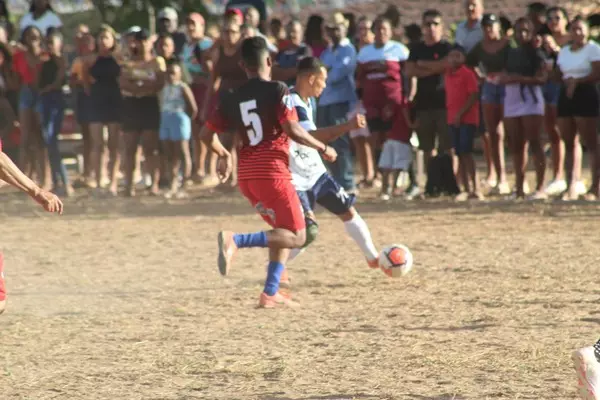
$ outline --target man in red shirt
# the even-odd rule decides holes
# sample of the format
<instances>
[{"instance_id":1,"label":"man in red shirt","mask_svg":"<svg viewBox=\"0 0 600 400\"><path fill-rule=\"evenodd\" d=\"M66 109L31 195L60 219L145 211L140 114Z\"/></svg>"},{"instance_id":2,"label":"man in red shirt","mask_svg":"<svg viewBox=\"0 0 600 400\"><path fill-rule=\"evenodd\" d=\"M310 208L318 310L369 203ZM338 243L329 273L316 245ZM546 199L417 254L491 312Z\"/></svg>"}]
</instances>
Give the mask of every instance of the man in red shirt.
<instances>
[{"instance_id":1,"label":"man in red shirt","mask_svg":"<svg viewBox=\"0 0 600 400\"><path fill-rule=\"evenodd\" d=\"M9 157L2 151L2 143L0 140L0 188L5 182L21 190L26 193L43 207L47 212L55 212L62 214L63 208L63 204L57 196L40 188L19 170ZM3 267L3 256L0 252L0 314L5 310L6 302L6 294Z\"/></svg>"},{"instance_id":2,"label":"man in red shirt","mask_svg":"<svg viewBox=\"0 0 600 400\"><path fill-rule=\"evenodd\" d=\"M287 87L283 82L270 81L272 64L266 41L258 36L244 40L241 48L242 62L249 81L236 90L229 91L222 96L216 111L209 117L202 133L203 140L219 157L218 172L221 180L225 181L231 172L232 166L231 154L223 147L216 133L235 131L242 141L239 158L238 178L240 190L268 224L272 226L272 230L246 234L238 234L228 231L220 232L218 236L219 253L218 266L222 275L227 275L231 266L232 257L238 248L255 247L269 247L269 263L266 284L259 301L259 307L271 308L280 305L293 305L290 299L278 292L280 279L291 248L302 248L306 240L304 215L289 172L289 137L296 142L318 150L325 160L333 162L337 156L335 150L314 138L301 127Z\"/></svg>"},{"instance_id":3,"label":"man in red shirt","mask_svg":"<svg viewBox=\"0 0 600 400\"><path fill-rule=\"evenodd\" d=\"M447 120L449 127L449 131L455 152L459 159L461 179L466 190L457 196L457 200L465 200L469 198L481 199L483 195L479 193L474 159L472 154L474 138L479 124L479 111L478 98L479 94L478 79L474 71L465 65L465 49L457 44L451 50L448 56L450 67L445 74Z\"/></svg>"}]
</instances>

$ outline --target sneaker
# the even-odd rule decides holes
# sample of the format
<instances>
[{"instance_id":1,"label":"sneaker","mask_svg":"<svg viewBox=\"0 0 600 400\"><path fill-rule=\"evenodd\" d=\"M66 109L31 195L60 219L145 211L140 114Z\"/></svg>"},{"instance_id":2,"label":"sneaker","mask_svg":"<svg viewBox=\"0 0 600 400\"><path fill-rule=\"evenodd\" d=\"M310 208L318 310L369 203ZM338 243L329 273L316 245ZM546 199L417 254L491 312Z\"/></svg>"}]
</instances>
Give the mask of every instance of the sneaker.
<instances>
[{"instance_id":1,"label":"sneaker","mask_svg":"<svg viewBox=\"0 0 600 400\"><path fill-rule=\"evenodd\" d=\"M405 196L407 200L411 200L420 195L421 193L420 189L418 185L411 185L413 186L409 186L405 192Z\"/></svg>"},{"instance_id":2,"label":"sneaker","mask_svg":"<svg viewBox=\"0 0 600 400\"><path fill-rule=\"evenodd\" d=\"M381 193L380 198L383 201L389 201L391 198L390 194L386 193Z\"/></svg>"},{"instance_id":3,"label":"sneaker","mask_svg":"<svg viewBox=\"0 0 600 400\"><path fill-rule=\"evenodd\" d=\"M508 183L506 182L502 182L504 183L500 183L496 186L490 191L490 194L497 195L507 195L511 193L511 189Z\"/></svg>"},{"instance_id":4,"label":"sneaker","mask_svg":"<svg viewBox=\"0 0 600 400\"><path fill-rule=\"evenodd\" d=\"M288 307L298 307L299 304L291 300L291 298L282 294L282 293L278 292L271 296L270 296L263 291L260 296L259 301L258 308L265 308Z\"/></svg>"},{"instance_id":5,"label":"sneaker","mask_svg":"<svg viewBox=\"0 0 600 400\"><path fill-rule=\"evenodd\" d=\"M219 246L218 265L219 271L223 276L227 276L231 268L232 259L237 249L237 247L233 239L234 233L229 231L223 231L218 234L218 248Z\"/></svg>"},{"instance_id":6,"label":"sneaker","mask_svg":"<svg viewBox=\"0 0 600 400\"><path fill-rule=\"evenodd\" d=\"M562 193L567 190L567 184L565 180L553 180L548 184L544 190L546 194L551 196L558 195Z\"/></svg>"},{"instance_id":7,"label":"sneaker","mask_svg":"<svg viewBox=\"0 0 600 400\"><path fill-rule=\"evenodd\" d=\"M585 400L600 400L600 364L594 354L594 347L590 346L573 352L572 358L578 379L578 391L581 398Z\"/></svg>"},{"instance_id":8,"label":"sneaker","mask_svg":"<svg viewBox=\"0 0 600 400\"><path fill-rule=\"evenodd\" d=\"M457 202L464 202L468 200L469 198L469 193L465 192L463 192L455 196L454 200Z\"/></svg>"},{"instance_id":9,"label":"sneaker","mask_svg":"<svg viewBox=\"0 0 600 400\"><path fill-rule=\"evenodd\" d=\"M578 195L584 195L588 192L585 183L582 181L578 181L575 186L575 189Z\"/></svg>"},{"instance_id":10,"label":"sneaker","mask_svg":"<svg viewBox=\"0 0 600 400\"><path fill-rule=\"evenodd\" d=\"M377 269L380 268L378 259L376 257L375 259L369 260L367 258L367 261L369 268L373 269Z\"/></svg>"},{"instance_id":11,"label":"sneaker","mask_svg":"<svg viewBox=\"0 0 600 400\"><path fill-rule=\"evenodd\" d=\"M544 191L537 191L530 195L529 194L528 200L533 201L538 201L547 200L548 198L548 194Z\"/></svg>"},{"instance_id":12,"label":"sneaker","mask_svg":"<svg viewBox=\"0 0 600 400\"><path fill-rule=\"evenodd\" d=\"M0 251L0 314L4 313L6 302L6 292L4 274L3 254Z\"/></svg>"}]
</instances>

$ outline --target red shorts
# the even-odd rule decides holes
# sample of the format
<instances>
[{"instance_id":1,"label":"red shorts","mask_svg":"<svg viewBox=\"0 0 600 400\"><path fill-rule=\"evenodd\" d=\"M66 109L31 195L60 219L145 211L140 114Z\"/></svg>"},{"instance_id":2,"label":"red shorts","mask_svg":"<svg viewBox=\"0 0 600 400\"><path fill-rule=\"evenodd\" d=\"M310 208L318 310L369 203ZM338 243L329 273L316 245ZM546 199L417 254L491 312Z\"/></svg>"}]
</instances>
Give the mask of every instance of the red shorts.
<instances>
[{"instance_id":1,"label":"red shorts","mask_svg":"<svg viewBox=\"0 0 600 400\"><path fill-rule=\"evenodd\" d=\"M297 232L305 228L305 223L303 210L299 199L291 180L283 179L274 179L272 180L265 179L261 180L245 180L239 181L239 188L242 193L256 209L263 219L274 228L279 228L286 229L293 232Z\"/></svg>"}]
</instances>

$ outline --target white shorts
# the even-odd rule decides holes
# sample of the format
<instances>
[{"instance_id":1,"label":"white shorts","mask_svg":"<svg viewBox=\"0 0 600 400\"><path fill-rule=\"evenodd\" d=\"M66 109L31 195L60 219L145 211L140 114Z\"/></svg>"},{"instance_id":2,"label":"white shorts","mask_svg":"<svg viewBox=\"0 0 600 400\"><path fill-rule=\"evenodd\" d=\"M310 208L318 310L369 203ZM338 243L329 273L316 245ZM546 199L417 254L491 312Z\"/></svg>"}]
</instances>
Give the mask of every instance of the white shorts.
<instances>
[{"instance_id":1,"label":"white shorts","mask_svg":"<svg viewBox=\"0 0 600 400\"><path fill-rule=\"evenodd\" d=\"M408 170L410 164L413 158L413 153L411 145L400 141L387 139L384 144L379 160L378 166L380 169L397 170Z\"/></svg>"},{"instance_id":2,"label":"white shorts","mask_svg":"<svg viewBox=\"0 0 600 400\"><path fill-rule=\"evenodd\" d=\"M367 126L364 128L358 129L350 131L349 135L351 139L359 137L370 137L370 132ZM347 118L348 119L354 118L358 113L360 113L364 115L366 111L361 103L359 103L356 108L348 113Z\"/></svg>"}]
</instances>

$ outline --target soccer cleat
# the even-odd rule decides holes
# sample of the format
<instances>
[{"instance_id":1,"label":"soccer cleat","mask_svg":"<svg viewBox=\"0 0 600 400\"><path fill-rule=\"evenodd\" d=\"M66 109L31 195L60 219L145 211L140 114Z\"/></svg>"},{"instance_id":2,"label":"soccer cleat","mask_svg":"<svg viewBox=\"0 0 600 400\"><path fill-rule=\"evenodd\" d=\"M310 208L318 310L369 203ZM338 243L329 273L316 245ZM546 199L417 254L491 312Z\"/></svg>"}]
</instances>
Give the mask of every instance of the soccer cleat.
<instances>
[{"instance_id":1,"label":"soccer cleat","mask_svg":"<svg viewBox=\"0 0 600 400\"><path fill-rule=\"evenodd\" d=\"M271 296L264 292L262 292L259 299L259 303L258 308L265 308L288 307L297 307L300 305L293 301L290 297L278 292Z\"/></svg>"},{"instance_id":2,"label":"soccer cleat","mask_svg":"<svg viewBox=\"0 0 600 400\"><path fill-rule=\"evenodd\" d=\"M578 392L581 398L585 400L600 400L600 364L596 358L594 352L594 347L590 346L573 352L572 357L578 380Z\"/></svg>"},{"instance_id":3,"label":"soccer cleat","mask_svg":"<svg viewBox=\"0 0 600 400\"><path fill-rule=\"evenodd\" d=\"M373 269L377 269L380 268L379 262L378 258L376 258L371 260L367 259L367 261L369 268Z\"/></svg>"},{"instance_id":4,"label":"soccer cleat","mask_svg":"<svg viewBox=\"0 0 600 400\"><path fill-rule=\"evenodd\" d=\"M223 276L227 276L231 268L232 259L237 249L237 247L233 239L235 233L228 231L221 231L218 235L218 245L219 249L218 262L219 271Z\"/></svg>"},{"instance_id":5,"label":"soccer cleat","mask_svg":"<svg viewBox=\"0 0 600 400\"><path fill-rule=\"evenodd\" d=\"M4 276L4 268L3 270L4 265L3 260L4 262L3 255L0 251L0 315L4 312L6 304L6 292Z\"/></svg>"}]
</instances>

